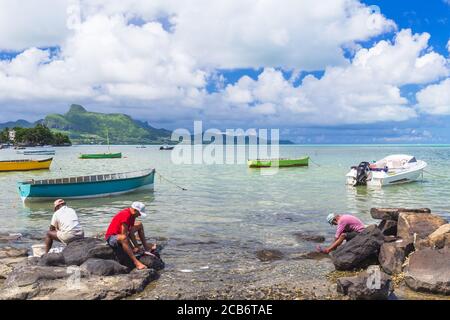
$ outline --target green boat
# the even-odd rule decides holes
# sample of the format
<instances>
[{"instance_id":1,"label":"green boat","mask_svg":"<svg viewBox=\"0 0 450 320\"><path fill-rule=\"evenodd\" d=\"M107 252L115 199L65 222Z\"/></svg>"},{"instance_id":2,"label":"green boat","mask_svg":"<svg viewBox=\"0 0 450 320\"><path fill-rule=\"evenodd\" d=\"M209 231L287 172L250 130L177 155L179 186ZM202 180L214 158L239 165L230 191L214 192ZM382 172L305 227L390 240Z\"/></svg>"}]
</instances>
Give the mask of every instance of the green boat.
<instances>
[{"instance_id":1,"label":"green boat","mask_svg":"<svg viewBox=\"0 0 450 320\"><path fill-rule=\"evenodd\" d=\"M295 159L282 159L284 158L276 159L264 159L248 160L247 163L250 168L256 168L279 167L289 167L308 166L309 162L309 156L301 158Z\"/></svg>"},{"instance_id":2,"label":"green boat","mask_svg":"<svg viewBox=\"0 0 450 320\"><path fill-rule=\"evenodd\" d=\"M82 154L80 155L80 159L107 159L122 158L122 153L99 153L97 154Z\"/></svg>"},{"instance_id":3,"label":"green boat","mask_svg":"<svg viewBox=\"0 0 450 320\"><path fill-rule=\"evenodd\" d=\"M109 139L109 132L107 128L106 131L108 148L109 153L104 153L86 154L82 154L80 155L80 159L115 159L122 158L122 153L112 153L111 154L109 144L110 146Z\"/></svg>"}]
</instances>

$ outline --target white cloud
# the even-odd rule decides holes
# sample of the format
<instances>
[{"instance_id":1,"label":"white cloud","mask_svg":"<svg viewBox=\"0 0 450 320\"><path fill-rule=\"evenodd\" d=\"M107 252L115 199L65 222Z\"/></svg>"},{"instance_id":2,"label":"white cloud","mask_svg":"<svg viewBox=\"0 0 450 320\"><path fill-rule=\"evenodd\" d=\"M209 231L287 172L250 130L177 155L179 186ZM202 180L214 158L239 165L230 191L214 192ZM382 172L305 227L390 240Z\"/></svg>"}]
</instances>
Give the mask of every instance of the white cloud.
<instances>
[{"instance_id":1,"label":"white cloud","mask_svg":"<svg viewBox=\"0 0 450 320\"><path fill-rule=\"evenodd\" d=\"M265 69L256 81L244 76L234 85L229 85L223 94L224 103L231 106L238 105L244 110L243 114L251 113L263 106L271 104L270 111L265 114L275 114L274 108L279 119L269 119L283 124L334 124L371 123L381 121L402 121L418 116L405 97L401 96L400 87L404 85L426 83L448 74L447 62L445 58L429 50L428 44L429 34L412 35L410 30L403 30L396 35L395 42L381 41L369 49L360 49L351 63L346 66L329 67L320 79L310 75L305 78L300 86L296 87L282 76L281 72L271 68Z\"/></svg>"},{"instance_id":2,"label":"white cloud","mask_svg":"<svg viewBox=\"0 0 450 320\"><path fill-rule=\"evenodd\" d=\"M437 84L431 85L420 91L417 94L418 107L422 112L435 115L450 115L450 78L449 78Z\"/></svg>"},{"instance_id":3,"label":"white cloud","mask_svg":"<svg viewBox=\"0 0 450 320\"><path fill-rule=\"evenodd\" d=\"M285 0L282 5L276 1L254 1L250 0L232 1L221 1L197 0L193 6L191 2L169 1L167 13L172 16L171 21L175 24L174 37L181 47L204 63L213 67L228 68L269 67L274 66L288 69L295 68L305 70L313 70L322 69L327 65L344 63L342 45L356 41L365 40L395 28L394 22L386 19L379 14L371 12L368 8L353 0L327 0L323 1L303 0Z\"/></svg>"},{"instance_id":4,"label":"white cloud","mask_svg":"<svg viewBox=\"0 0 450 320\"><path fill-rule=\"evenodd\" d=\"M66 25L67 15L68 0L28 0L24 1L10 0L0 0L0 50L22 50L31 47L47 47L60 45L68 34L68 30Z\"/></svg>"},{"instance_id":5,"label":"white cloud","mask_svg":"<svg viewBox=\"0 0 450 320\"><path fill-rule=\"evenodd\" d=\"M11 120L11 113L32 110L41 115L54 111L63 112L60 107L74 102L86 104L88 108L103 111L117 109L141 118L156 120L198 119L206 117L223 125L226 121L248 125L283 125L365 123L390 120L405 120L416 116L416 112L401 95L400 86L407 84L426 84L448 74L447 60L428 47L429 34L413 35L408 30L399 32L394 42L382 41L368 49L363 49L355 42L368 39L394 29L395 24L378 13L373 13L356 0L312 1L287 0L282 7L277 1L216 1L196 0L195 4L172 0L142 1L138 0L118 1L82 0L83 21L77 28L68 32L65 27L58 27L62 16L67 19L66 11L56 10L55 17L48 16L48 26L54 26L54 34L33 30L46 23L31 19L14 36L5 36L0 29L0 48L15 49L25 46L26 50L10 61L0 61L0 120ZM256 80L244 76L236 83L212 93L207 92L208 79L217 78L217 68L249 67L266 67ZM285 79L279 68L293 71L296 76L300 70L326 70L322 78L307 76L297 88L291 79ZM51 45L58 42L60 50L56 55L34 47ZM351 61L344 58L342 47L351 48L356 54ZM4 25L14 25L14 16L4 13ZM4 6L9 1L0 0L0 9L10 9Z\"/></svg>"}]
</instances>

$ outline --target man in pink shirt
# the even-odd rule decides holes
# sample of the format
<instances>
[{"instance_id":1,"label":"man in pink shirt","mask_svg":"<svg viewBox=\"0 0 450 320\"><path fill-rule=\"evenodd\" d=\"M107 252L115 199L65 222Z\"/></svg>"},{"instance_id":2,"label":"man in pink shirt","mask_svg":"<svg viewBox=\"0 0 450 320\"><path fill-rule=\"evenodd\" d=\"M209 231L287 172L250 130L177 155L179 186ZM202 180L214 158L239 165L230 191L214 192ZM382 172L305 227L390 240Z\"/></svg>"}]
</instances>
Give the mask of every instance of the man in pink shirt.
<instances>
[{"instance_id":1,"label":"man in pink shirt","mask_svg":"<svg viewBox=\"0 0 450 320\"><path fill-rule=\"evenodd\" d=\"M324 249L320 248L320 245L318 248L319 251L327 254L336 249L345 241L343 240L349 241L365 229L364 224L357 218L351 215L340 215L332 213L327 216L327 221L332 225L337 225L337 228L335 236L335 241L328 248Z\"/></svg>"}]
</instances>

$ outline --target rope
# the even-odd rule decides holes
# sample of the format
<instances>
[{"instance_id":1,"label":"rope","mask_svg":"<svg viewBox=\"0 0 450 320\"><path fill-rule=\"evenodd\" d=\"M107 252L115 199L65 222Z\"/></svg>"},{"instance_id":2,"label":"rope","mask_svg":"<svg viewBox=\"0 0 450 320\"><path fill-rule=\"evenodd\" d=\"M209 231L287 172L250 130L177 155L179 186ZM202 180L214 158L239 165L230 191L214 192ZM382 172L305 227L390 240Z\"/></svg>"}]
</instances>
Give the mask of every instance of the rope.
<instances>
[{"instance_id":1,"label":"rope","mask_svg":"<svg viewBox=\"0 0 450 320\"><path fill-rule=\"evenodd\" d=\"M440 175L434 174L426 170L423 170L424 172L433 176L443 178L448 178L448 177Z\"/></svg>"},{"instance_id":2,"label":"rope","mask_svg":"<svg viewBox=\"0 0 450 320\"><path fill-rule=\"evenodd\" d=\"M310 158L309 160L314 164L319 167L321 167L321 165L320 165L314 161Z\"/></svg>"},{"instance_id":3,"label":"rope","mask_svg":"<svg viewBox=\"0 0 450 320\"><path fill-rule=\"evenodd\" d=\"M187 189L178 185L175 183L164 177L158 172L155 173L159 176L160 180L162 179L166 181L180 189L184 191L187 191Z\"/></svg>"}]
</instances>

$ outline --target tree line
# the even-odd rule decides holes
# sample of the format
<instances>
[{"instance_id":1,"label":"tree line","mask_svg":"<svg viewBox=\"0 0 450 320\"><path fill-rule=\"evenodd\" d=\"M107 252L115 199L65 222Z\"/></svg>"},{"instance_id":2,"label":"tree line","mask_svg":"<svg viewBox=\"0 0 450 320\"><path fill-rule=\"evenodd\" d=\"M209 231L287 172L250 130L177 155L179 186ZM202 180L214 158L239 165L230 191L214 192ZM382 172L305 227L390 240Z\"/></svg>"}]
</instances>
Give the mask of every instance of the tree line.
<instances>
[{"instance_id":1,"label":"tree line","mask_svg":"<svg viewBox=\"0 0 450 320\"><path fill-rule=\"evenodd\" d=\"M11 129L7 128L3 129L0 133L0 143L12 143L16 145L36 146L49 145L59 146L64 145L72 145L70 138L66 135L59 132L53 132L46 126L42 124L38 124L33 128L28 128L16 127ZM12 130L15 132L15 137L14 142L10 140L9 132Z\"/></svg>"}]
</instances>

